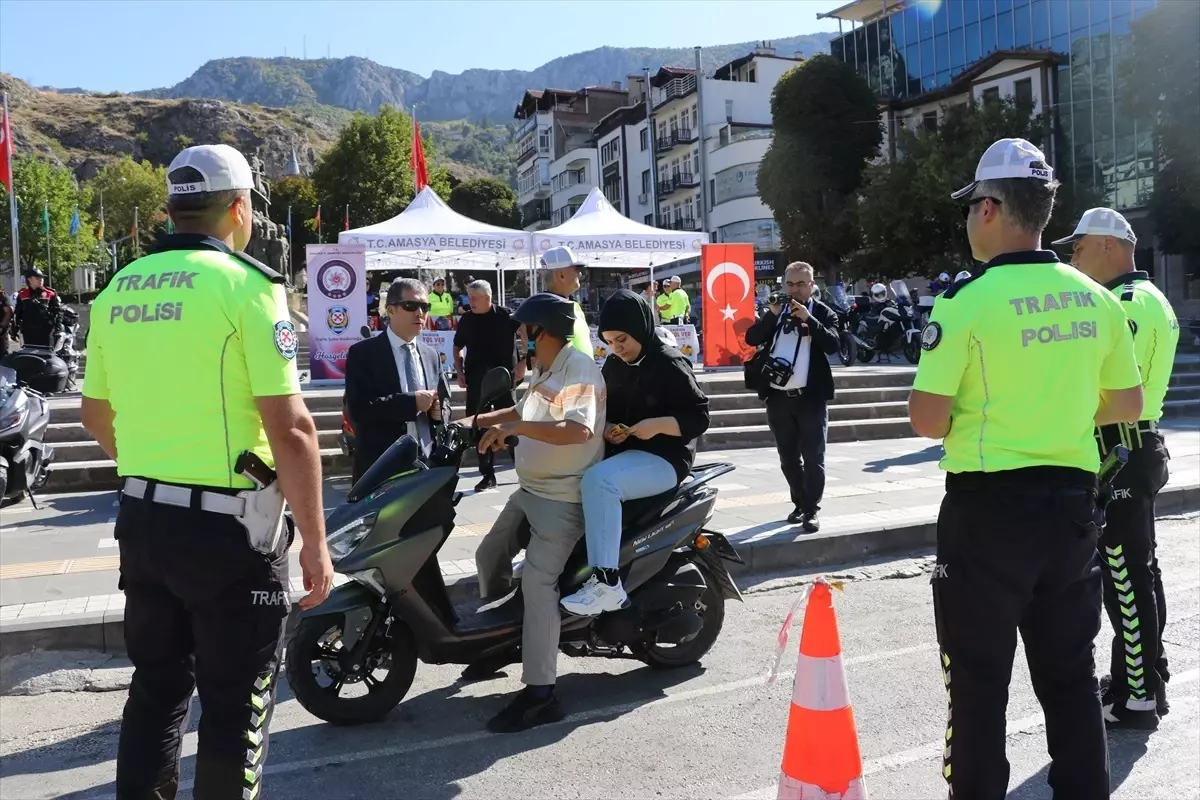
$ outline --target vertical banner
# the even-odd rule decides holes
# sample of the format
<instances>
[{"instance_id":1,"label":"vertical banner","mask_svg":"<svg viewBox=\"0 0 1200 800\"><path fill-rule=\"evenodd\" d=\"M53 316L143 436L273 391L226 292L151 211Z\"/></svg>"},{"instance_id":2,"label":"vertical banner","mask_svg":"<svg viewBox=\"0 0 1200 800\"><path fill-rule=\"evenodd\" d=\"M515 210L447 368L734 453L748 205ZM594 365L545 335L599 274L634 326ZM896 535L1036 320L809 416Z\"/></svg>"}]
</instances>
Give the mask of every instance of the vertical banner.
<instances>
[{"instance_id":1,"label":"vertical banner","mask_svg":"<svg viewBox=\"0 0 1200 800\"><path fill-rule=\"evenodd\" d=\"M747 243L729 244L703 244L701 257L702 287L704 294L702 317L704 364L709 367L742 365L752 354L754 349L745 344L745 334L755 319L754 276L754 247Z\"/></svg>"},{"instance_id":2,"label":"vertical banner","mask_svg":"<svg viewBox=\"0 0 1200 800\"><path fill-rule=\"evenodd\" d=\"M361 339L361 328L367 324L367 287L364 245L318 245L308 244L306 249L309 326L310 370L312 381L341 381L345 379L345 358L350 346Z\"/></svg>"}]
</instances>

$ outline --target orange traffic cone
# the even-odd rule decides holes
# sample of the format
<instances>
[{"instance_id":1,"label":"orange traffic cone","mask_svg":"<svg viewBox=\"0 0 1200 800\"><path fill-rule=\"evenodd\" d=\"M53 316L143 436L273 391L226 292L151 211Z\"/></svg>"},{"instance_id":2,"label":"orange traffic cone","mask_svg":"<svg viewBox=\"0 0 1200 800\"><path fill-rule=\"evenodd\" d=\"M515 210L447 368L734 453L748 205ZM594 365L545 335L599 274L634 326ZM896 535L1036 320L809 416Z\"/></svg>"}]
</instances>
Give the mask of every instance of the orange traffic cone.
<instances>
[{"instance_id":1,"label":"orange traffic cone","mask_svg":"<svg viewBox=\"0 0 1200 800\"><path fill-rule=\"evenodd\" d=\"M805 612L778 792L778 800L867 800L855 723L850 701L830 587L825 581L817 581L810 591Z\"/></svg>"}]
</instances>

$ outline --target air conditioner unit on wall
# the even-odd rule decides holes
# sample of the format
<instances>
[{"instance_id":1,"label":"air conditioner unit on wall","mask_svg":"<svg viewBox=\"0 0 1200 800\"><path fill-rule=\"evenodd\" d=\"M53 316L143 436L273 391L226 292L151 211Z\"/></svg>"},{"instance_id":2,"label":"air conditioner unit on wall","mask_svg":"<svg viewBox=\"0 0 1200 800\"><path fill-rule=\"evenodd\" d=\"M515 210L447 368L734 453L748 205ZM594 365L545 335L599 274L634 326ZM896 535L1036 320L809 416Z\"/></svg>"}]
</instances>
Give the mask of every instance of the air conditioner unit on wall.
<instances>
[{"instance_id":1,"label":"air conditioner unit on wall","mask_svg":"<svg viewBox=\"0 0 1200 800\"><path fill-rule=\"evenodd\" d=\"M647 193L640 193L637 197L637 201L640 205L644 205L648 203L649 198Z\"/></svg>"}]
</instances>

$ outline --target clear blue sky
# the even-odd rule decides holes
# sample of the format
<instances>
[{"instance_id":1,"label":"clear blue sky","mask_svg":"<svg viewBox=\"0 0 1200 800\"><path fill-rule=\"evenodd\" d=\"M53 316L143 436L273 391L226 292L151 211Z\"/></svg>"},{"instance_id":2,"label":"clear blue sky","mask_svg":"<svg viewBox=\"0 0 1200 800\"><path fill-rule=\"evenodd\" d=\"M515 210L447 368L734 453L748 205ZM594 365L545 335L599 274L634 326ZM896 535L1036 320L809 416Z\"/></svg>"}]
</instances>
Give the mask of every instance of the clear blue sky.
<instances>
[{"instance_id":1,"label":"clear blue sky","mask_svg":"<svg viewBox=\"0 0 1200 800\"><path fill-rule=\"evenodd\" d=\"M239 56L302 56L306 37L308 58L356 55L427 76L434 70L455 73L474 68L530 70L552 59L601 46L704 46L783 37L837 28L836 21L816 19L816 13L842 6L847 0L445 0L391 0L327 2L323 0L137 0L0 0L0 70L38 85L128 91L174 85L210 59Z\"/></svg>"}]
</instances>

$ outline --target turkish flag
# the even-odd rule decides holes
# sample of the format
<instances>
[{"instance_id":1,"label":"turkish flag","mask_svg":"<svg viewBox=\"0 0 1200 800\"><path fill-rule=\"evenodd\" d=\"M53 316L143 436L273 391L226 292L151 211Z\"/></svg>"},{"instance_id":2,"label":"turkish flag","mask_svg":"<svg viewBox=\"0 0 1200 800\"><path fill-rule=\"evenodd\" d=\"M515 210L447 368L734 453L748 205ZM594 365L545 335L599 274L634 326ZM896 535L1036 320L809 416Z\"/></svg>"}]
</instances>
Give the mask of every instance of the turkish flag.
<instances>
[{"instance_id":1,"label":"turkish flag","mask_svg":"<svg viewBox=\"0 0 1200 800\"><path fill-rule=\"evenodd\" d=\"M745 333L755 319L754 248L752 244L702 244L701 264L704 296L702 320L704 364L708 366L740 366L753 354L754 349L745 344Z\"/></svg>"}]
</instances>

